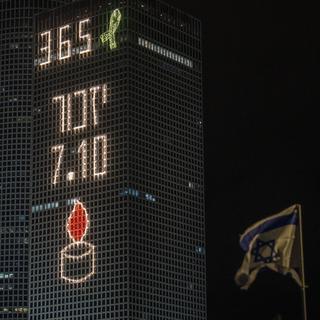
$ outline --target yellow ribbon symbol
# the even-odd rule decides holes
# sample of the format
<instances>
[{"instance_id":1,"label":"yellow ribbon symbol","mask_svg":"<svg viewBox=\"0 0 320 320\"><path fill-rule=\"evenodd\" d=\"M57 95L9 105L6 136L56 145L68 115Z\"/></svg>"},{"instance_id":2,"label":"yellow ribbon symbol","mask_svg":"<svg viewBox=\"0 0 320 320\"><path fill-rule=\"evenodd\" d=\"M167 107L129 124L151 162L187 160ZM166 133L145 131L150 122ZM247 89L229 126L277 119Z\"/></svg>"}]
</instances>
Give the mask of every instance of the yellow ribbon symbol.
<instances>
[{"instance_id":1,"label":"yellow ribbon symbol","mask_svg":"<svg viewBox=\"0 0 320 320\"><path fill-rule=\"evenodd\" d=\"M109 42L109 46L110 50L117 48L117 45L115 37L116 30L118 29L121 19L121 13L119 9L115 9L112 13L110 17L109 27L108 31L105 32L100 35L100 39L103 45L104 44L108 42Z\"/></svg>"}]
</instances>

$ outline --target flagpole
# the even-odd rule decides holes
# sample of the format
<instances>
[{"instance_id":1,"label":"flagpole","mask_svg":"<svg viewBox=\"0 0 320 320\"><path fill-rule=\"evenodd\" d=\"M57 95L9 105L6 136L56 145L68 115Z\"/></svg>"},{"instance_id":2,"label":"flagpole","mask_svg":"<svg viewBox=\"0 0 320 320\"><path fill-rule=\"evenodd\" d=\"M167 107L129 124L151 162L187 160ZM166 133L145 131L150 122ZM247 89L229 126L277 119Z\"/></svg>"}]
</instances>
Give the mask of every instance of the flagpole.
<instances>
[{"instance_id":1,"label":"flagpole","mask_svg":"<svg viewBox=\"0 0 320 320\"><path fill-rule=\"evenodd\" d=\"M302 285L302 289L303 315L303 319L306 320L307 320L307 312L306 293L305 275L304 264L304 258L303 243L303 239L302 220L302 214L301 205L299 204L298 203L299 222L300 242L300 247L301 261L301 265Z\"/></svg>"}]
</instances>

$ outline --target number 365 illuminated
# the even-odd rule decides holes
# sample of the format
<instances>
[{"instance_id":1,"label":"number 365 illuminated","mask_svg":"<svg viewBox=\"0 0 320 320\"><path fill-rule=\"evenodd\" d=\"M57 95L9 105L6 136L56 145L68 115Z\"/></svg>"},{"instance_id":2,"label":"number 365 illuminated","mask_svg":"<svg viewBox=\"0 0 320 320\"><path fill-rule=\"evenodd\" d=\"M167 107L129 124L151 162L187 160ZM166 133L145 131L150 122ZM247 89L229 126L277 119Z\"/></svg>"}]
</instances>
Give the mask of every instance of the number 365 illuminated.
<instances>
[{"instance_id":1,"label":"number 365 illuminated","mask_svg":"<svg viewBox=\"0 0 320 320\"><path fill-rule=\"evenodd\" d=\"M72 44L71 40L66 36L72 29L72 25L68 24L58 28L58 41L57 56L58 60L64 60L70 58L72 53ZM86 33L84 29L88 29L90 22L89 18L78 22L77 30L78 29L79 52L78 52L80 56L84 54L90 53L92 49L92 37L90 33ZM43 66L50 64L52 61L52 56L53 50L52 45L54 42L52 41L53 35L52 36L53 31L49 30L40 34L40 42L41 46L39 49L41 57L40 65Z\"/></svg>"}]
</instances>

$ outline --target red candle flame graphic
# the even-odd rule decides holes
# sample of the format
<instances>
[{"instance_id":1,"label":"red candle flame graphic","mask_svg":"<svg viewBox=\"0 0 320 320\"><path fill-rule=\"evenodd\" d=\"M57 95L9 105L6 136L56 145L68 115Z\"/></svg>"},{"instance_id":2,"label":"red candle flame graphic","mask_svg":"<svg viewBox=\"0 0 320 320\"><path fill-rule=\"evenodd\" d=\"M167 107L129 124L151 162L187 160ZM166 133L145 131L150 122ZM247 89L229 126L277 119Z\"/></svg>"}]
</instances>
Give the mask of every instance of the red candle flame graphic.
<instances>
[{"instance_id":1,"label":"red candle flame graphic","mask_svg":"<svg viewBox=\"0 0 320 320\"><path fill-rule=\"evenodd\" d=\"M88 223L89 223L86 210L81 202L77 201L74 206L72 211L68 219L67 224L67 230L69 234L70 238L71 238L76 242L81 241L85 235L88 227Z\"/></svg>"}]
</instances>

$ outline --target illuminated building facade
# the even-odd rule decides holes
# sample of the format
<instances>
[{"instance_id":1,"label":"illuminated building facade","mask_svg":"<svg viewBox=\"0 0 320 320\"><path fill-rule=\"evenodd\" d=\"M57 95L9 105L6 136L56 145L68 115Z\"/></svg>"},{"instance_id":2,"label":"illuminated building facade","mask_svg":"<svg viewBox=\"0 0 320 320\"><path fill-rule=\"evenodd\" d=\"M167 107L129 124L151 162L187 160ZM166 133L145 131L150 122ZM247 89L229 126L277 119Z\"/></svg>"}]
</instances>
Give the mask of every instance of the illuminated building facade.
<instances>
[{"instance_id":1,"label":"illuminated building facade","mask_svg":"<svg viewBox=\"0 0 320 320\"><path fill-rule=\"evenodd\" d=\"M33 195L31 221L30 300L30 319L79 320L98 319L169 319L198 320L206 319L205 238L203 168L202 87L200 21L159 1L99 1L82 1L38 16L36 20L34 74L35 98L34 102Z\"/></svg>"},{"instance_id":2,"label":"illuminated building facade","mask_svg":"<svg viewBox=\"0 0 320 320\"><path fill-rule=\"evenodd\" d=\"M33 43L33 15L41 11L59 6L69 1L38 1L0 0L0 90L1 94L0 105L0 240L0 319L27 319L28 315L28 245L29 241L28 229L29 211L31 199L31 147L32 105Z\"/></svg>"}]
</instances>

